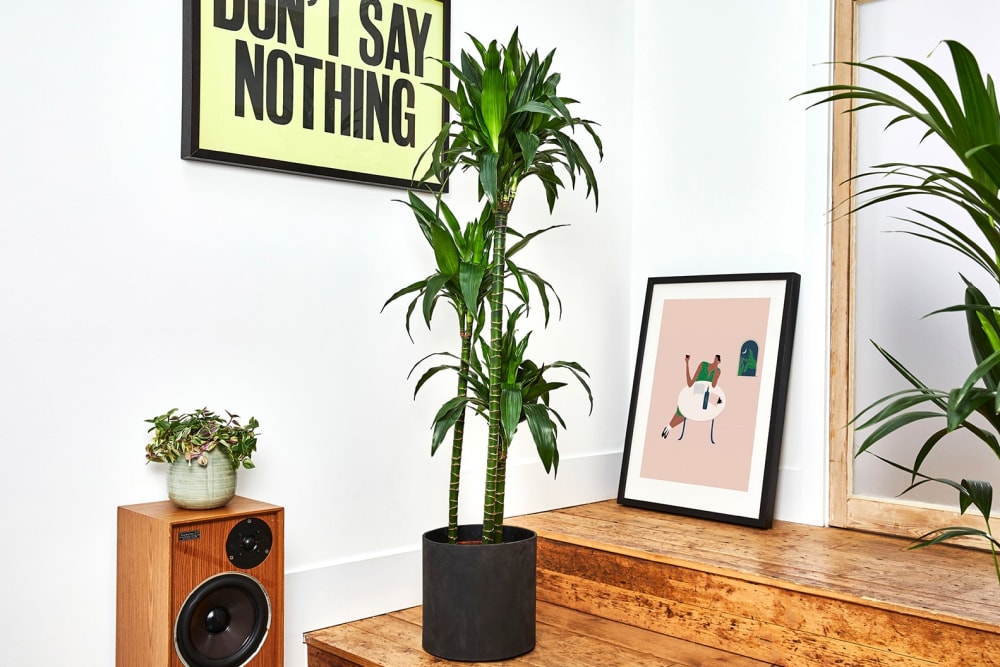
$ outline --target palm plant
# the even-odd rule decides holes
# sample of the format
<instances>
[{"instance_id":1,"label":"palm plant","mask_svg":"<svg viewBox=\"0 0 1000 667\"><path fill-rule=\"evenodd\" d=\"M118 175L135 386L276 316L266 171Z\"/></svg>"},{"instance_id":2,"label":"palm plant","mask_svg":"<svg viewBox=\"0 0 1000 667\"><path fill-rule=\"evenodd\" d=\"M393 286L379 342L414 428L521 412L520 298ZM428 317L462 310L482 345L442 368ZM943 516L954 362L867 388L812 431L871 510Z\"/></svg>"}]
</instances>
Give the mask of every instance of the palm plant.
<instances>
[{"instance_id":1,"label":"palm plant","mask_svg":"<svg viewBox=\"0 0 1000 667\"><path fill-rule=\"evenodd\" d=\"M426 175L445 185L456 168L476 172L479 200L485 200L493 220L491 247L489 296L489 353L483 357L488 364L488 449L483 521L483 542L488 544L502 541L507 445L512 434L503 428L517 423L525 397L516 383L505 382L502 370L504 331L504 277L508 266L507 251L508 219L520 184L534 175L544 187L550 213L564 184L559 172L569 176L571 187L580 175L598 202L597 183L591 164L573 135L577 126L586 130L603 158L603 148L592 121L573 116L569 109L575 100L558 95L560 75L551 71L554 50L542 59L537 52L525 53L516 29L505 47L493 40L487 47L470 35L477 53L461 52L460 63L442 63L458 81L456 90L431 84L453 109L456 118L445 125L426 153L432 161Z\"/></svg>"},{"instance_id":2,"label":"palm plant","mask_svg":"<svg viewBox=\"0 0 1000 667\"><path fill-rule=\"evenodd\" d=\"M874 73L892 92L852 84L825 86L802 93L824 95L817 105L845 99L857 103L850 112L883 106L897 113L888 126L914 120L927 128L923 138L934 136L945 142L963 168L926 164L890 163L878 165L855 178L882 177L880 184L861 188L856 196L853 211L900 197L926 195L952 203L973 221L974 232L926 211L910 208L916 218L904 220L914 226L904 232L951 249L986 272L1000 286L1000 147L1000 112L992 78L983 75L975 56L959 42L946 41L955 70L958 92L953 91L944 78L925 63L906 58L892 58L915 77L915 82L869 61L848 63L852 67ZM871 452L873 445L908 425L927 420L943 420L943 424L922 443L911 465L880 459L911 474L911 481L904 493L931 481L952 487L958 494L961 513L974 506L985 518L985 530L958 526L941 528L923 535L916 547L971 536L985 539L990 547L997 576L1000 582L999 544L990 527L992 488L988 481L965 479L959 481L929 476L920 471L929 454L957 431L968 432L1000 458L1000 323L997 310L979 288L963 276L966 287L963 303L934 312L964 312L975 366L961 387L943 390L930 388L887 351L876 344L876 348L911 387L883 397L860 412L853 420L859 430L871 429L855 453ZM971 420L975 414L986 423L984 427Z\"/></svg>"}]
</instances>

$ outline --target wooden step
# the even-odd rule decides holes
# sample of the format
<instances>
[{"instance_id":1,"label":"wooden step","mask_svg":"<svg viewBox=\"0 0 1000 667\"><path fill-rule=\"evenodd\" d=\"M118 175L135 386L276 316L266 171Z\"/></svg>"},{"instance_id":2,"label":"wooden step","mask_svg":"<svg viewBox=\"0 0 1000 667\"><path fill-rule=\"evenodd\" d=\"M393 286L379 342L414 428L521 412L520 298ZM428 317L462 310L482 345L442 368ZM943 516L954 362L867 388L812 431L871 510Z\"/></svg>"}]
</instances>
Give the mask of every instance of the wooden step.
<instances>
[{"instance_id":1,"label":"wooden step","mask_svg":"<svg viewBox=\"0 0 1000 667\"><path fill-rule=\"evenodd\" d=\"M987 552L944 546L909 551L910 541L858 532L778 522L768 531L626 508L610 501L511 520L539 534L539 599L653 631L789 667L829 665L923 667L938 665L959 667L1000 665L1000 589Z\"/></svg>"},{"instance_id":2,"label":"wooden step","mask_svg":"<svg viewBox=\"0 0 1000 667\"><path fill-rule=\"evenodd\" d=\"M778 522L768 531L623 507L609 501L509 519L538 533L538 647L531 653L508 663L553 667L707 665L809 667L840 665L852 667L979 667L1000 666L1000 591L988 553L950 546L908 551L909 541L864 533ZM310 667L399 667L452 664L425 654L420 647L420 609L414 608L306 634Z\"/></svg>"},{"instance_id":3,"label":"wooden step","mask_svg":"<svg viewBox=\"0 0 1000 667\"><path fill-rule=\"evenodd\" d=\"M770 663L747 658L544 602L539 602L537 612L536 647L531 653L511 660L487 663L460 663L442 660L422 651L420 607L405 610L309 633L305 636L309 667L423 667L433 665L500 665L511 664L541 667L771 667Z\"/></svg>"}]
</instances>

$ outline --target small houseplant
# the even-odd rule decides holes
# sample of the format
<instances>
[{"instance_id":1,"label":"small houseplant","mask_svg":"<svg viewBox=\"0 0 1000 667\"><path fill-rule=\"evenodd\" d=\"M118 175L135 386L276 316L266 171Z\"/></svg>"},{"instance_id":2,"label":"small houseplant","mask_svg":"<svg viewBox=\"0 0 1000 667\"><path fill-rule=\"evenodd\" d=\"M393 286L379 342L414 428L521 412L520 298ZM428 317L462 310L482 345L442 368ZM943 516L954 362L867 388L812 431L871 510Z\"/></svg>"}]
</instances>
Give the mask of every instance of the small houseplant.
<instances>
[{"instance_id":1,"label":"small houseplant","mask_svg":"<svg viewBox=\"0 0 1000 667\"><path fill-rule=\"evenodd\" d=\"M959 42L945 41L953 63L958 90L956 94L941 75L924 63L907 58L893 58L914 80L868 61L848 65L874 73L886 89L851 84L826 86L805 92L824 96L817 104L846 100L858 103L851 112L874 107L887 107L897 114L889 125L913 120L927 128L923 138L937 137L951 150L961 167L900 163L879 164L857 178L880 176L879 184L862 187L856 195L854 210L900 197L924 195L952 203L958 215L967 216L974 225L972 230L924 210L913 209L912 227L904 232L956 251L966 260L983 271L992 284L986 292L964 277L965 291L962 303L935 311L963 313L974 366L959 388L938 389L927 386L899 360L876 344L876 348L910 387L883 397L859 413L854 421L859 430L869 430L855 454L873 453L873 445L910 424L934 419L942 424L922 444L910 464L879 458L910 474L911 483L903 493L927 483L943 484L956 490L961 514L974 507L986 521L984 529L953 525L929 531L914 545L920 547L961 538L981 538L989 545L996 574L1000 582L999 543L992 533L990 523L993 489L989 482L973 479L954 480L926 475L921 468L932 450L947 447L952 434L965 433L984 444L1000 459L1000 313L985 294L1000 286L1000 113L992 77L983 75L975 56Z\"/></svg>"},{"instance_id":2,"label":"small houseplant","mask_svg":"<svg viewBox=\"0 0 1000 667\"><path fill-rule=\"evenodd\" d=\"M534 175L543 187L551 213L567 175L572 187L580 175L597 200L597 182L591 165L573 134L578 127L604 153L593 122L572 115L569 108L576 101L557 94L560 75L551 70L554 51L544 57L524 51L516 29L504 47L493 40L488 46L470 36L476 52L461 52L460 63L442 63L457 80L456 90L434 85L456 114L425 153L431 162L425 176L445 185L456 169L473 171L483 211L463 228L438 195L433 209L411 194L409 204L435 255L437 271L391 296L389 301L414 293L406 320L419 304L428 325L435 305L443 298L453 307L459 319L460 354L441 353L453 362L430 368L418 380L417 389L440 371L456 371L459 391L440 408L433 421L432 452L451 430L453 434L449 527L424 534L423 646L428 652L450 659L479 661L505 659L534 648L535 534L503 525L507 453L517 427L525 422L547 472L558 469L557 430L564 422L550 404L551 393L565 384L548 379L545 374L556 369L569 372L591 396L584 369L573 361L539 365L527 356L530 333L521 335L516 330L530 303L529 284L534 283L548 320L551 286L536 274L514 264L510 257L548 228L523 236L507 226L519 185ZM466 415L469 410L487 420L487 467L482 525L457 526L457 490ZM514 307L504 303L505 295L516 300ZM509 249L508 234L518 239Z\"/></svg>"},{"instance_id":3,"label":"small houseplant","mask_svg":"<svg viewBox=\"0 0 1000 667\"><path fill-rule=\"evenodd\" d=\"M167 481L168 495L173 502L184 509L209 509L226 505L235 496L236 472L241 467L249 470L254 467L252 456L256 452L259 422L252 416L245 425L240 423L240 416L227 412L225 418L203 407L190 413L181 413L175 408L163 414L145 421L151 425L147 431L153 435L145 447L147 462L169 463Z\"/></svg>"}]
</instances>

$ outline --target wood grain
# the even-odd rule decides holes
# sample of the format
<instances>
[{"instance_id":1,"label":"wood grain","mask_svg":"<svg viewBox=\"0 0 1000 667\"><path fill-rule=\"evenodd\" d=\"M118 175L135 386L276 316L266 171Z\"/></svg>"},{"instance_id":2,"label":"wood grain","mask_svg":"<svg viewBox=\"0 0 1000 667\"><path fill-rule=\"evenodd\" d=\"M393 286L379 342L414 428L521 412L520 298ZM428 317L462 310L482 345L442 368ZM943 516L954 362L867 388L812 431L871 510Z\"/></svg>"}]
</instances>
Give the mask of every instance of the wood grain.
<instances>
[{"instance_id":1,"label":"wood grain","mask_svg":"<svg viewBox=\"0 0 1000 667\"><path fill-rule=\"evenodd\" d=\"M421 647L421 616L419 607L312 632L305 635L311 667L419 667L453 664L477 666L512 664L540 667L571 665L581 667L606 667L610 665L625 667L766 667L770 664L718 650L540 601L538 608L537 647L530 653L511 660L487 663L453 663L425 654ZM327 656L333 656L333 661L324 662Z\"/></svg>"},{"instance_id":2,"label":"wood grain","mask_svg":"<svg viewBox=\"0 0 1000 667\"><path fill-rule=\"evenodd\" d=\"M994 631L1000 618L1000 592L988 553L946 546L909 550L910 540L860 532L775 521L770 531L629 508L608 501L513 519L519 525L536 531L539 537L743 579L798 591L822 591L829 597L895 611L918 609L925 615L981 629Z\"/></svg>"},{"instance_id":3,"label":"wood grain","mask_svg":"<svg viewBox=\"0 0 1000 667\"><path fill-rule=\"evenodd\" d=\"M855 275L854 216L849 213L849 203L853 197L853 183L850 179L855 170L854 115L846 112L850 105L849 101L841 100L832 104L832 146L831 221L830 360L830 402L829 423L830 483L829 496L831 525L844 527L848 525L847 501L852 489L852 454L853 430L847 426L853 415L854 339L854 299ZM854 83L854 70L844 63L855 60L856 22L855 0L835 0L834 33L834 83L844 85Z\"/></svg>"},{"instance_id":4,"label":"wood grain","mask_svg":"<svg viewBox=\"0 0 1000 667\"><path fill-rule=\"evenodd\" d=\"M538 645L534 652L503 664L557 666L796 667L843 665L854 667L987 667L1000 664L1000 591L985 553L950 546L908 551L908 540L852 531L776 522L770 531L629 508L607 501L508 520L538 533ZM420 643L420 607L306 634L311 667L402 667L450 664L423 653Z\"/></svg>"},{"instance_id":5,"label":"wood grain","mask_svg":"<svg viewBox=\"0 0 1000 667\"><path fill-rule=\"evenodd\" d=\"M777 522L772 530L761 530L625 508L612 501L514 519L539 533L539 599L632 625L782 665L990 665L1000 654L998 587L985 554L950 546L908 552L906 540L857 532Z\"/></svg>"}]
</instances>

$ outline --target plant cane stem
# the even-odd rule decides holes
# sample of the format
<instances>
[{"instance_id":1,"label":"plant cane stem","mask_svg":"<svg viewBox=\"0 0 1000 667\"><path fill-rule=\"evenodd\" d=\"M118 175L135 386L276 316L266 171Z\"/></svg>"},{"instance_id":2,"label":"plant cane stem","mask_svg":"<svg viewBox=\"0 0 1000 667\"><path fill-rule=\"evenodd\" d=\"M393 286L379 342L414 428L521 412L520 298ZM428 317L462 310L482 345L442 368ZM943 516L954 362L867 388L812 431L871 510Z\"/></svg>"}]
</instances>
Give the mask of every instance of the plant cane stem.
<instances>
[{"instance_id":1,"label":"plant cane stem","mask_svg":"<svg viewBox=\"0 0 1000 667\"><path fill-rule=\"evenodd\" d=\"M458 514L462 453L464 441L464 429L466 414L464 410L454 425L450 472L449 493L448 538L449 543L454 544L458 542ZM458 380L457 395L462 398L466 397L468 384L467 380L471 353L471 342L473 323L473 317L466 307L462 307L459 314L460 320L461 353L460 362L460 370Z\"/></svg>"},{"instance_id":2,"label":"plant cane stem","mask_svg":"<svg viewBox=\"0 0 1000 667\"><path fill-rule=\"evenodd\" d=\"M495 543L501 543L503 540L503 528L505 499L506 475L509 443L505 437L501 436L500 450L498 455L497 470L497 476L494 510L496 517L494 524Z\"/></svg>"},{"instance_id":3,"label":"plant cane stem","mask_svg":"<svg viewBox=\"0 0 1000 667\"><path fill-rule=\"evenodd\" d=\"M497 491L502 482L499 476L503 441L501 430L501 358L502 352L504 275L506 263L506 229L509 207L498 206L495 215L495 226L493 234L493 250L492 281L490 299L490 359L489 363L488 446L483 526L483 544L499 543L502 539L503 515L498 512Z\"/></svg>"}]
</instances>

